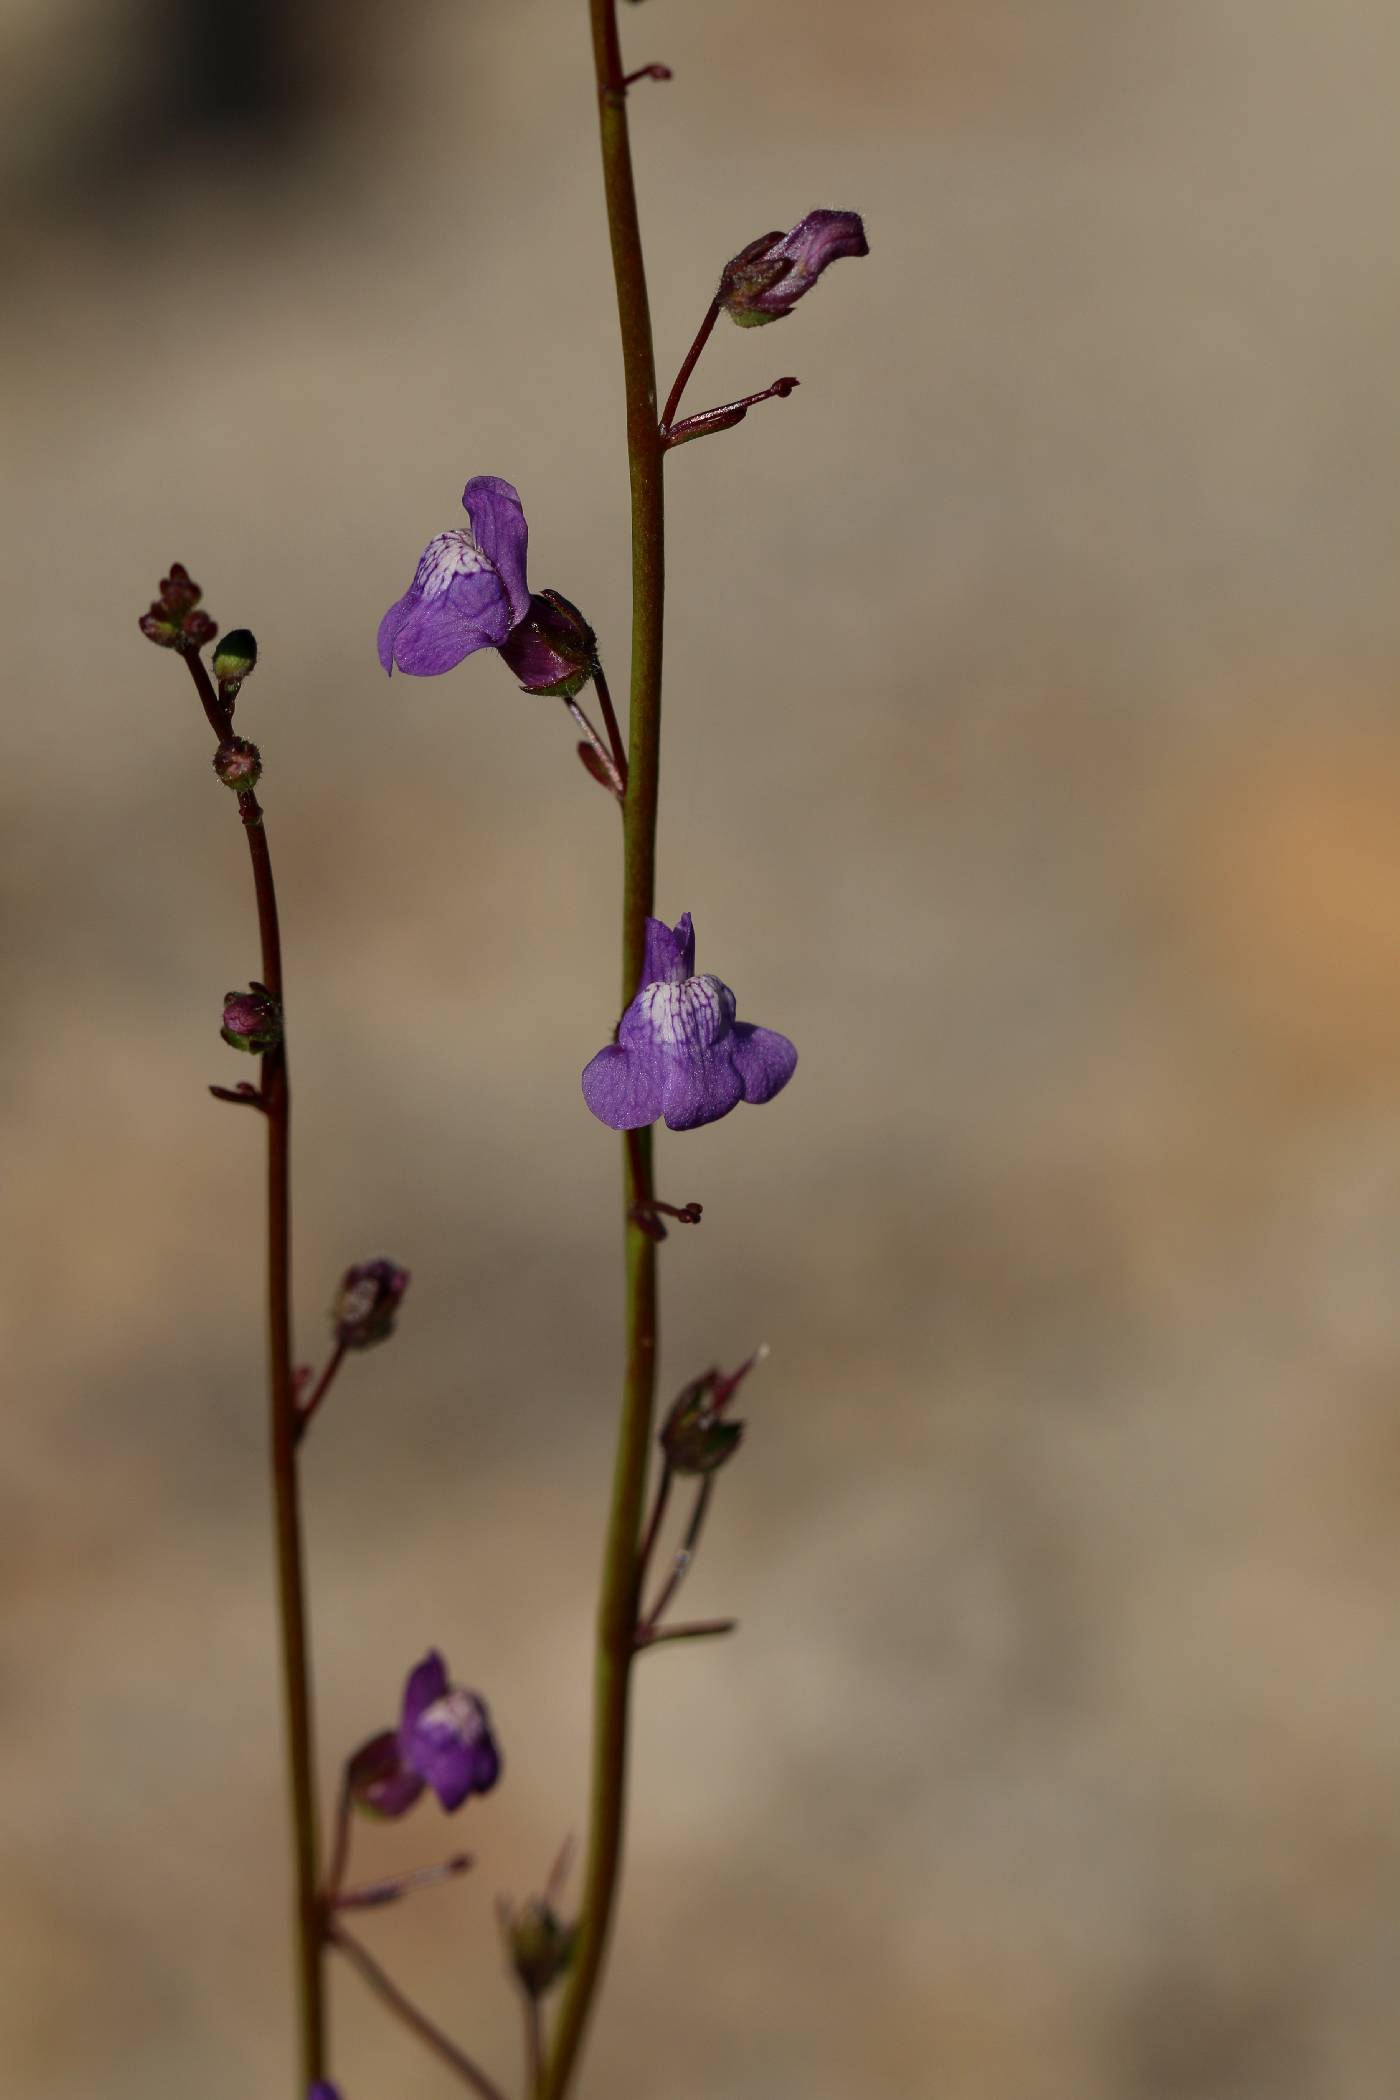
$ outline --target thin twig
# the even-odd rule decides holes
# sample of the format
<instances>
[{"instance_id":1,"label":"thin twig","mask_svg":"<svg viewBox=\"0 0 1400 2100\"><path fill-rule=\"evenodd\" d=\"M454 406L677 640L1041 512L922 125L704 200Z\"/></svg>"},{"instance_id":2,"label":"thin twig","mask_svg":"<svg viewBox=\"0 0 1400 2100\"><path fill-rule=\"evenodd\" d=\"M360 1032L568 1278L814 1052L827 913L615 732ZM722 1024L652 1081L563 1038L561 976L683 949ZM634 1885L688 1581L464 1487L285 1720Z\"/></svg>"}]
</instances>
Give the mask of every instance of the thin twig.
<instances>
[{"instance_id":1,"label":"thin twig","mask_svg":"<svg viewBox=\"0 0 1400 2100\"><path fill-rule=\"evenodd\" d=\"M601 664L594 662L593 683L596 690L616 769L625 790L628 773L627 755L611 695Z\"/></svg>"},{"instance_id":2,"label":"thin twig","mask_svg":"<svg viewBox=\"0 0 1400 2100\"><path fill-rule=\"evenodd\" d=\"M523 1985L520 1992L522 2001L527 2100L532 2100L539 2090L543 2068L543 2037L540 2000L536 1993Z\"/></svg>"},{"instance_id":3,"label":"thin twig","mask_svg":"<svg viewBox=\"0 0 1400 2100\"><path fill-rule=\"evenodd\" d=\"M638 1651L664 1643L726 1634L737 1629L739 1621L731 1617L703 1621L685 1622L669 1626L640 1630L637 1638Z\"/></svg>"},{"instance_id":4,"label":"thin twig","mask_svg":"<svg viewBox=\"0 0 1400 2100\"><path fill-rule=\"evenodd\" d=\"M717 299L712 301L703 321L682 363L667 399L660 421L660 433L664 439L673 426L674 419L686 386L706 345L718 319L720 308Z\"/></svg>"},{"instance_id":5,"label":"thin twig","mask_svg":"<svg viewBox=\"0 0 1400 2100\"><path fill-rule=\"evenodd\" d=\"M297 1438L304 1436L314 1415L319 1407L344 1361L346 1346L343 1342L337 1341L310 1395L299 1407L297 1423Z\"/></svg>"},{"instance_id":6,"label":"thin twig","mask_svg":"<svg viewBox=\"0 0 1400 2100\"><path fill-rule=\"evenodd\" d=\"M272 1483L287 1764L292 1821L301 2089L321 2080L325 2052L324 1917L318 1883L318 1851L310 1661L296 1449L298 1429L291 1314L290 1159L290 1092L285 1040L280 1040L261 1057L260 1098L268 1132L266 1258L270 1467ZM248 846L254 884L265 990L280 1010L284 1004L281 940L275 886L263 812L251 788L238 791L237 805ZM199 655L185 650L184 657L209 724L221 743L232 734L233 702L217 692Z\"/></svg>"},{"instance_id":7,"label":"thin twig","mask_svg":"<svg viewBox=\"0 0 1400 2100\"><path fill-rule=\"evenodd\" d=\"M483 2100L506 2100L500 2087L401 1991L366 1948L334 1920L328 1927L329 1942L342 1952L388 2009Z\"/></svg>"},{"instance_id":8,"label":"thin twig","mask_svg":"<svg viewBox=\"0 0 1400 2100\"><path fill-rule=\"evenodd\" d=\"M593 725L575 699L569 698L565 703L570 714L596 755L617 800L621 803L625 793L625 784L617 769L613 758Z\"/></svg>"},{"instance_id":9,"label":"thin twig","mask_svg":"<svg viewBox=\"0 0 1400 2100\"><path fill-rule=\"evenodd\" d=\"M744 420L752 407L770 399L787 399L801 382L789 375L777 379L766 388L750 395L689 416L663 429L663 442L669 450L707 435L732 428Z\"/></svg>"},{"instance_id":10,"label":"thin twig","mask_svg":"<svg viewBox=\"0 0 1400 2100\"><path fill-rule=\"evenodd\" d=\"M669 1499L673 1478L672 1467L663 1459L652 1510L639 1552L640 1579L644 1580L655 1547Z\"/></svg>"},{"instance_id":11,"label":"thin twig","mask_svg":"<svg viewBox=\"0 0 1400 2100\"><path fill-rule=\"evenodd\" d=\"M654 1633L663 1613L673 1599L694 1559L712 1495L715 1475L711 1473L703 1476L685 1535L676 1553L671 1570L650 1612L642 1619L638 1631L640 1636L650 1636Z\"/></svg>"}]
</instances>

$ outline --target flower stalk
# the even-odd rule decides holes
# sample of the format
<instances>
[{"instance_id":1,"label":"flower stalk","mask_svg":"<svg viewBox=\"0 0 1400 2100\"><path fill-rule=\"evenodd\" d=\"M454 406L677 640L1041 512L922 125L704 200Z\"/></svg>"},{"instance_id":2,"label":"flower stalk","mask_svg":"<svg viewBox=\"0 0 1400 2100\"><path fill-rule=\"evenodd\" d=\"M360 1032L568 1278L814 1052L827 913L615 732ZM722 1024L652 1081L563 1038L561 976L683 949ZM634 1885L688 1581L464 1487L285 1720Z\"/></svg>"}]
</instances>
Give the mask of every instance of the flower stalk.
<instances>
[{"instance_id":1,"label":"flower stalk","mask_svg":"<svg viewBox=\"0 0 1400 2100\"><path fill-rule=\"evenodd\" d=\"M638 1550L654 1407L657 1345L657 1243L632 1215L654 1203L650 1130L623 1140L626 1365L596 1633L594 1734L588 1844L575 1953L537 2087L538 2100L560 2100L569 2089L601 1976L614 1914L623 1850L631 1690L642 1568ZM663 442L658 422L653 336L630 148L626 92L615 0L589 0L605 193L623 354L632 533L632 640L627 779L623 808L622 1004L631 1001L643 972L648 917L653 913L660 749L664 570Z\"/></svg>"},{"instance_id":2,"label":"flower stalk","mask_svg":"<svg viewBox=\"0 0 1400 2100\"><path fill-rule=\"evenodd\" d=\"M265 1114L267 1130L266 1263L270 1469L273 1495L277 1591L294 1873L294 1929L301 2089L321 2079L325 2054L324 1914L319 1892L310 1659L296 1447L300 1431L291 1321L290 1172L290 1092L285 1041L280 1036L263 1053L255 1105ZM277 899L263 813L252 788L240 788L236 797L251 860L260 937L262 984L280 1011L283 1001L283 971ZM195 649L181 651L220 747L232 738L233 694L222 681L217 693Z\"/></svg>"}]
</instances>

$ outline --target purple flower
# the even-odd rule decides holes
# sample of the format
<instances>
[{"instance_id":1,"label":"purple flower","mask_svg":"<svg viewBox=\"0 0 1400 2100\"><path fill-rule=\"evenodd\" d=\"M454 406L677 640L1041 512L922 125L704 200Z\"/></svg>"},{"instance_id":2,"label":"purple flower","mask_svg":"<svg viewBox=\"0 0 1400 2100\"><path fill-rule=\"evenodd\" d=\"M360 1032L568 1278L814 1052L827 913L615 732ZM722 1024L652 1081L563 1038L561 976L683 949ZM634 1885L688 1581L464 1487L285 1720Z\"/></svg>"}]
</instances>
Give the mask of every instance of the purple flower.
<instances>
[{"instance_id":1,"label":"purple flower","mask_svg":"<svg viewBox=\"0 0 1400 2100\"><path fill-rule=\"evenodd\" d=\"M450 1684L443 1658L432 1650L410 1674L405 1689L399 1733L400 1750L404 1763L432 1788L445 1810L455 1810L470 1794L490 1791L499 1777L500 1759L484 1701L474 1692Z\"/></svg>"},{"instance_id":2,"label":"purple flower","mask_svg":"<svg viewBox=\"0 0 1400 2100\"><path fill-rule=\"evenodd\" d=\"M404 1691L399 1729L373 1737L351 1757L347 1772L350 1793L358 1806L379 1817L398 1817L414 1805L426 1786L431 1787L445 1810L456 1810L471 1794L489 1792L499 1777L501 1762L485 1703L476 1692L450 1684L443 1657L431 1650L409 1675Z\"/></svg>"},{"instance_id":3,"label":"purple flower","mask_svg":"<svg viewBox=\"0 0 1400 2100\"><path fill-rule=\"evenodd\" d=\"M870 253L862 221L858 213L821 208L810 212L788 233L774 232L757 238L727 264L721 278L719 301L740 326L759 326L785 317L832 262L843 257L861 257Z\"/></svg>"},{"instance_id":4,"label":"purple flower","mask_svg":"<svg viewBox=\"0 0 1400 2100\"><path fill-rule=\"evenodd\" d=\"M378 631L379 658L390 675L395 665L411 675L438 675L483 648L501 646L530 611L530 597L525 576L527 528L517 489L497 476L477 476L468 481L462 498L470 525L440 534L426 547L408 591L386 612Z\"/></svg>"},{"instance_id":5,"label":"purple flower","mask_svg":"<svg viewBox=\"0 0 1400 2100\"><path fill-rule=\"evenodd\" d=\"M772 1098L790 1079L798 1057L792 1042L773 1030L737 1022L735 996L718 977L694 974L695 935L688 912L673 929L649 917L641 985L618 1026L617 1041L594 1056L582 1075L583 1094L592 1113L615 1130L640 1128L662 1116L673 1131L698 1127L723 1117L743 1100L759 1104Z\"/></svg>"},{"instance_id":6,"label":"purple flower","mask_svg":"<svg viewBox=\"0 0 1400 2100\"><path fill-rule=\"evenodd\" d=\"M329 2082L318 2081L309 2088L308 2100L341 2100L338 2088Z\"/></svg>"}]
</instances>

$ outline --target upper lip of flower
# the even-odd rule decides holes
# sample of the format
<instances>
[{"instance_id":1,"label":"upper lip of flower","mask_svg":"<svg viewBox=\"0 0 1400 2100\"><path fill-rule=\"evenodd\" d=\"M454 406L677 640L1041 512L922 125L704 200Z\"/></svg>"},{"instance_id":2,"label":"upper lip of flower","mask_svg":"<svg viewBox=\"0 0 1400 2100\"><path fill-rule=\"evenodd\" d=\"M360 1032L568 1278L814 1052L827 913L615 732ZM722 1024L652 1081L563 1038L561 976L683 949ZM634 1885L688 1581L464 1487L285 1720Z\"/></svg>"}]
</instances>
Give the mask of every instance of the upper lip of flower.
<instances>
[{"instance_id":1,"label":"upper lip of flower","mask_svg":"<svg viewBox=\"0 0 1400 2100\"><path fill-rule=\"evenodd\" d=\"M378 645L381 664L390 675L396 666L414 675L437 675L481 648L500 646L529 613L530 596L526 579L527 526L517 490L498 476L476 476L467 482L462 498L469 528L455 527L436 536L423 551L408 590L389 608L379 626Z\"/></svg>"}]
</instances>

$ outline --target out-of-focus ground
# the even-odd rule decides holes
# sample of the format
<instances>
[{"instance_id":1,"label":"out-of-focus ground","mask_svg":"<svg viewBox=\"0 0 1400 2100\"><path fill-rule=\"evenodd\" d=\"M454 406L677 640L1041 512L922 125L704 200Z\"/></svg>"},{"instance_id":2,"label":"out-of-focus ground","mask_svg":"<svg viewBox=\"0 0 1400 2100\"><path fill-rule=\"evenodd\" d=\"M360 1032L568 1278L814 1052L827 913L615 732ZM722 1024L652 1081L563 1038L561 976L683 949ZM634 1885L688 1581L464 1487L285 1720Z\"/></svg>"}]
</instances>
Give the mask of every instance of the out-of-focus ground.
<instances>
[{"instance_id":1,"label":"out-of-focus ground","mask_svg":"<svg viewBox=\"0 0 1400 2100\"><path fill-rule=\"evenodd\" d=\"M728 253L819 203L862 208L872 237L777 334L720 329L691 392L697 407L796 371L801 393L671 463L672 596L660 903L696 915L702 960L803 1051L783 1100L660 1147L664 1190L707 1211L665 1248L664 1387L771 1343L688 1602L744 1619L738 1641L659 1654L643 1666L627 1896L582 2095L602 2100L1394 2100L1400 1951L1400 1300L1400 331L1395 8L1285 0L922 0L855 11L831 0L663 0L624 15L629 57L676 68L633 100L661 365L673 370ZM368 1922L365 1936L510 2081L517 2013L498 1977L490 1899L532 1887L583 1814L590 1613L619 1363L615 1146L583 1112L575 1076L615 1018L616 827L552 702L521 699L493 657L437 681L382 680L373 629L474 471L515 479L531 517L533 576L586 606L625 683L625 495L618 372L581 0L286 11L253 54L186 9L8 0L0 17L7 310L4 337L5 1370L0 2060L16 2100L248 2100L288 2085L284 1861L259 1373L259 1129L204 1092L241 1076L216 1036L220 994L258 969L243 845L184 676L133 625L172 557L264 648L240 716L260 744L286 921L297 1096L298 1311L310 1356L340 1267L383 1250L415 1271L400 1338L348 1370L307 1457L323 1769L392 1714L403 1669L431 1641L494 1702L508 1776L448 1830L434 1809L362 1844L367 1869L470 1845L476 1874ZM440 2100L451 2084L339 1976L337 2067L351 2100Z\"/></svg>"}]
</instances>

